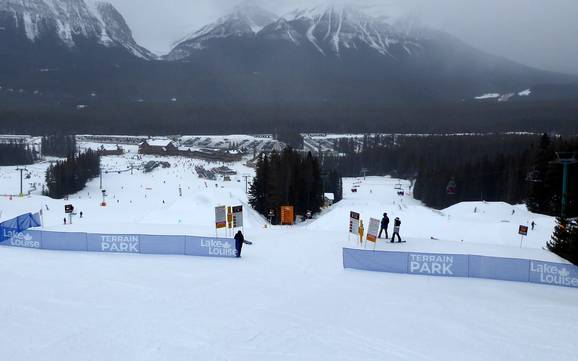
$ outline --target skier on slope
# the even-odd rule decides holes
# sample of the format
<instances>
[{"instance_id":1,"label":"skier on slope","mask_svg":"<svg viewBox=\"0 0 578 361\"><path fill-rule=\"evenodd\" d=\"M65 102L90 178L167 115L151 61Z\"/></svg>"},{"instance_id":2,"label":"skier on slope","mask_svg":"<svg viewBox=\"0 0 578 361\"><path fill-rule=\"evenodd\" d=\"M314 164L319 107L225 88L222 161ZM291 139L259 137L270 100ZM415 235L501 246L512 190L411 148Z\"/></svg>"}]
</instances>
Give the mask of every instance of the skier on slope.
<instances>
[{"instance_id":1,"label":"skier on slope","mask_svg":"<svg viewBox=\"0 0 578 361\"><path fill-rule=\"evenodd\" d=\"M239 258L241 257L241 253L243 245L244 244L252 245L252 242L246 241L244 238L244 236L240 230L236 233L236 234L234 238L235 240L236 253L236 257Z\"/></svg>"},{"instance_id":2,"label":"skier on slope","mask_svg":"<svg viewBox=\"0 0 578 361\"><path fill-rule=\"evenodd\" d=\"M378 238L381 238L382 232L385 231L385 238L388 239L388 228L390 220L387 214L388 213L383 213L383 217L381 221L381 226Z\"/></svg>"},{"instance_id":3,"label":"skier on slope","mask_svg":"<svg viewBox=\"0 0 578 361\"><path fill-rule=\"evenodd\" d=\"M399 218L400 217L396 217L394 223L394 227L391 243L394 243L395 237L397 235L399 244L401 242L402 242L399 232L400 230L401 222Z\"/></svg>"}]
</instances>

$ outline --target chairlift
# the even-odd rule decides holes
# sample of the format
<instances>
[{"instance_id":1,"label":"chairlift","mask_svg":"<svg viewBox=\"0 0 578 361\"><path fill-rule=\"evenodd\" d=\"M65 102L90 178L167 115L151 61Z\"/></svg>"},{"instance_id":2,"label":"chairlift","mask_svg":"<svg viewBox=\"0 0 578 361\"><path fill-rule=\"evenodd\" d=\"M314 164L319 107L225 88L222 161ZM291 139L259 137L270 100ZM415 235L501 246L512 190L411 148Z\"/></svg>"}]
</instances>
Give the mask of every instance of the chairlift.
<instances>
[{"instance_id":1,"label":"chairlift","mask_svg":"<svg viewBox=\"0 0 578 361\"><path fill-rule=\"evenodd\" d=\"M453 179L449 181L449 182L446 189L448 195L452 196L457 194L457 185L455 181Z\"/></svg>"}]
</instances>

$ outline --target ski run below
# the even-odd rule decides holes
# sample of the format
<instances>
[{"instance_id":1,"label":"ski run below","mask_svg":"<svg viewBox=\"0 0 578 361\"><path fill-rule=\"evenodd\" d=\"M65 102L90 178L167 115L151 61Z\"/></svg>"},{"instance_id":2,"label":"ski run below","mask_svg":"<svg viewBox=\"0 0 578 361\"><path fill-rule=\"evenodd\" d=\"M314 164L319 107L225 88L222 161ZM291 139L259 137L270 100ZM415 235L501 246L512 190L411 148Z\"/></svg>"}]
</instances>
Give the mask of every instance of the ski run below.
<instances>
[{"instance_id":1,"label":"ski run below","mask_svg":"<svg viewBox=\"0 0 578 361\"><path fill-rule=\"evenodd\" d=\"M379 360L576 360L578 349L574 336L578 330L578 293L576 289L490 280L443 278L343 270L342 247L356 247L355 236L347 234L349 211L358 211L367 226L370 217L379 218L384 211L402 220L401 233L407 244L390 244L381 239L378 249L491 255L561 262L560 258L542 249L554 228L554 218L529 213L524 207L498 203L462 203L442 211L431 210L412 198L408 182L400 182L407 196L397 196L397 180L388 178L344 179L344 200L325 211L315 219L292 227L264 227L264 219L248 208L243 175L254 172L240 163L230 166L239 172L230 182L201 180L194 171L195 160L144 156L143 161L155 159L169 161L173 167L144 174L140 171L104 174L103 184L109 194L107 207L100 207L99 179L92 180L87 188L67 201L42 198L39 187L29 198L0 197L1 220L44 207L45 230L126 233L213 235L214 207L220 205L245 205L245 237L255 244L244 247L242 259L233 259L45 251L0 247L0 334L0 361L152 360L332 360L336 361ZM0 194L16 194L19 189L19 173L12 167L1 167L0 172ZM103 158L104 169L125 169L134 159L136 148L128 147L132 154ZM73 218L73 225L63 225L64 205L70 203L85 216ZM32 177L25 182L42 182L47 162L29 167ZM535 221L537 225L521 245L517 227ZM355 183L358 192L350 192Z\"/></svg>"}]
</instances>

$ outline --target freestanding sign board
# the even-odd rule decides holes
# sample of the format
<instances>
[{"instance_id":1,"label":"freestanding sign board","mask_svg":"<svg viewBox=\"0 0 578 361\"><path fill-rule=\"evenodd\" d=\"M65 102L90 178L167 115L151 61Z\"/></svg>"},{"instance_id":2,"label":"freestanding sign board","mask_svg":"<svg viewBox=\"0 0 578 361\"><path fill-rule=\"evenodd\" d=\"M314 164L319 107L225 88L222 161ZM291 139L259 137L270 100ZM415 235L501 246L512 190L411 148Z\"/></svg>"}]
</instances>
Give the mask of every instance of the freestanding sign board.
<instances>
[{"instance_id":1,"label":"freestanding sign board","mask_svg":"<svg viewBox=\"0 0 578 361\"><path fill-rule=\"evenodd\" d=\"M519 235L526 236L527 236L528 233L528 229L529 230L527 226L520 225L519 228Z\"/></svg>"},{"instance_id":2,"label":"freestanding sign board","mask_svg":"<svg viewBox=\"0 0 578 361\"><path fill-rule=\"evenodd\" d=\"M227 226L227 216L226 207L224 206L217 206L219 207L215 207L215 221L216 229L226 228Z\"/></svg>"},{"instance_id":3,"label":"freestanding sign board","mask_svg":"<svg viewBox=\"0 0 578 361\"><path fill-rule=\"evenodd\" d=\"M232 207L226 207L227 211L227 220L228 226L226 227L230 229L233 228L233 218Z\"/></svg>"},{"instance_id":4,"label":"freestanding sign board","mask_svg":"<svg viewBox=\"0 0 578 361\"><path fill-rule=\"evenodd\" d=\"M232 207L232 214L233 228L239 228L243 227L243 207L241 206L234 206L236 207Z\"/></svg>"},{"instance_id":5,"label":"freestanding sign board","mask_svg":"<svg viewBox=\"0 0 578 361\"><path fill-rule=\"evenodd\" d=\"M68 204L66 205L65 206L65 213L68 214L69 214L73 213L74 209L73 205L69 204Z\"/></svg>"},{"instance_id":6,"label":"freestanding sign board","mask_svg":"<svg viewBox=\"0 0 578 361\"><path fill-rule=\"evenodd\" d=\"M294 207L292 206L282 206L281 209L281 224L284 225L293 225L294 223Z\"/></svg>"},{"instance_id":7,"label":"freestanding sign board","mask_svg":"<svg viewBox=\"0 0 578 361\"><path fill-rule=\"evenodd\" d=\"M350 212L349 228L349 232L353 234L358 235L360 222L360 214L354 211Z\"/></svg>"},{"instance_id":8,"label":"freestanding sign board","mask_svg":"<svg viewBox=\"0 0 578 361\"><path fill-rule=\"evenodd\" d=\"M372 242L376 242L377 240L379 230L380 226L380 221L376 219L372 218L371 217L369 224L367 235L367 240Z\"/></svg>"},{"instance_id":9,"label":"freestanding sign board","mask_svg":"<svg viewBox=\"0 0 578 361\"><path fill-rule=\"evenodd\" d=\"M529 230L527 226L520 225L519 228L519 235L521 235L520 248L522 248L524 237L527 236Z\"/></svg>"}]
</instances>

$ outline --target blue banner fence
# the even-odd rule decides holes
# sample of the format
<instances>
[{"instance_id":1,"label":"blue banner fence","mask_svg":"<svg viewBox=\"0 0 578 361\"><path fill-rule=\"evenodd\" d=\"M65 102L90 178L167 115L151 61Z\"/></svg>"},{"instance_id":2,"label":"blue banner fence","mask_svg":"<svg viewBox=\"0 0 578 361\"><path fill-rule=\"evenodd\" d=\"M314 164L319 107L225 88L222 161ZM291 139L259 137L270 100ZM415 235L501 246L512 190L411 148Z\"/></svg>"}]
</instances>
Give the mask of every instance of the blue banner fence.
<instances>
[{"instance_id":1,"label":"blue banner fence","mask_svg":"<svg viewBox=\"0 0 578 361\"><path fill-rule=\"evenodd\" d=\"M160 235L122 234L108 234L56 232L29 229L21 231L13 231L6 228L0 228L0 245L27 248L50 250L99 252L175 255L218 257L236 257L235 240L222 238L189 236Z\"/></svg>"},{"instance_id":2,"label":"blue banner fence","mask_svg":"<svg viewBox=\"0 0 578 361\"><path fill-rule=\"evenodd\" d=\"M448 277L461 277L523 282L578 288L578 267L570 264L566 264L532 260L457 254L434 254L428 253L377 251L343 248L343 264L344 268L370 271Z\"/></svg>"}]
</instances>

